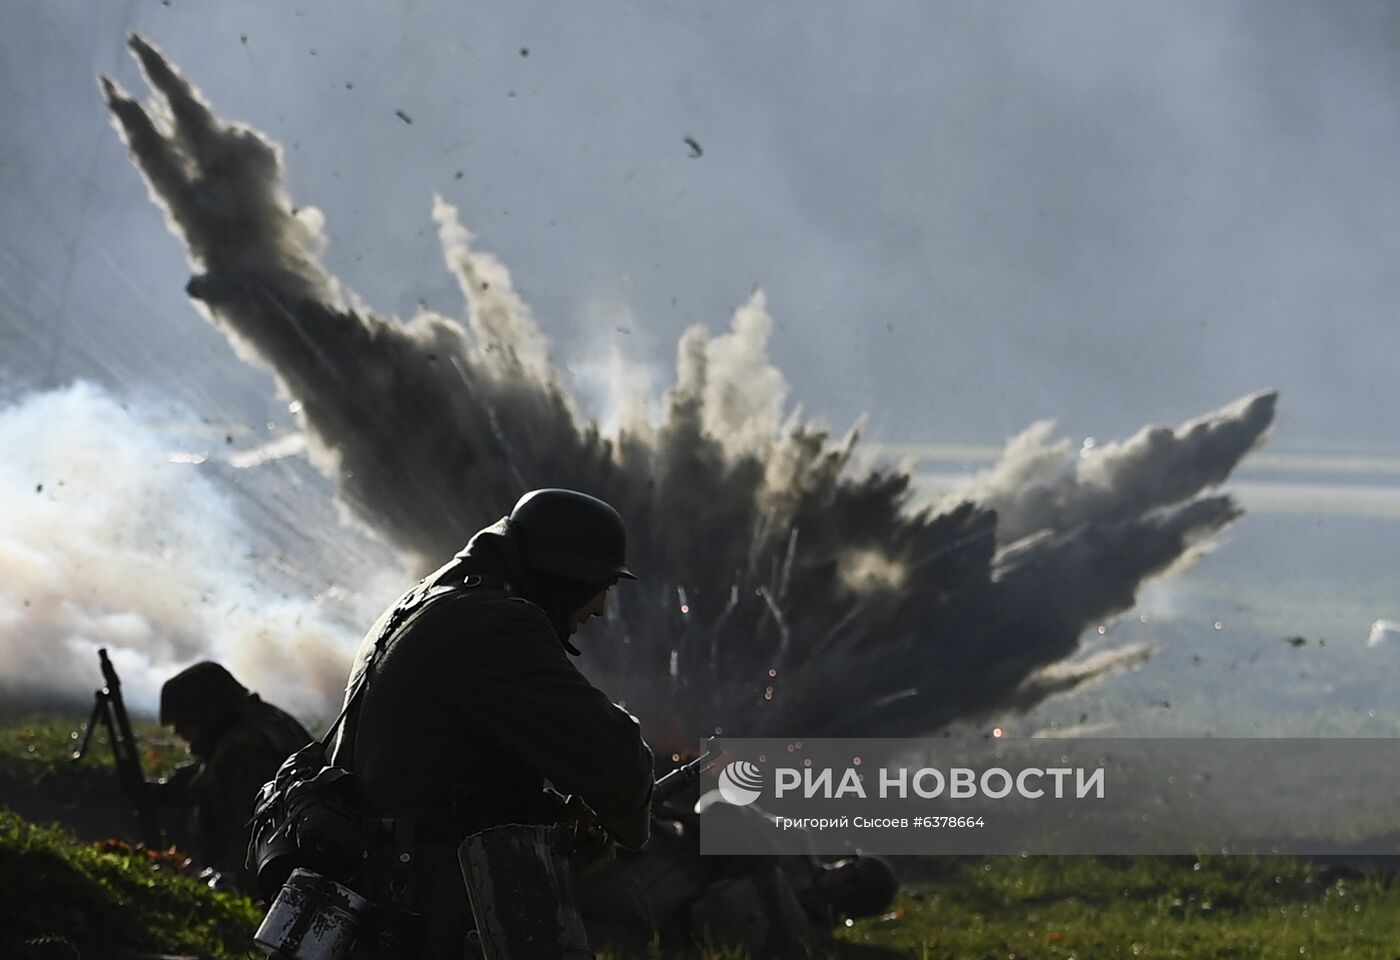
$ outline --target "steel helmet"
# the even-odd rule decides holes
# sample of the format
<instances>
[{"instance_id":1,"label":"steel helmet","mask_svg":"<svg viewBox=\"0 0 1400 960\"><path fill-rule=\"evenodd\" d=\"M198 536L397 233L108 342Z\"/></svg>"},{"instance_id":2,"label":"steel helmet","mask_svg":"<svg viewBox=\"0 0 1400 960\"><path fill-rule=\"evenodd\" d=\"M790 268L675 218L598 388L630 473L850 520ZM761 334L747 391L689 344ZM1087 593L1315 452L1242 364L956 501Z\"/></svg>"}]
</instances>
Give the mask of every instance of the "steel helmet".
<instances>
[{"instance_id":1,"label":"steel helmet","mask_svg":"<svg viewBox=\"0 0 1400 960\"><path fill-rule=\"evenodd\" d=\"M577 491L547 487L529 492L519 498L507 520L507 526L518 541L524 561L529 568L591 584L609 582L616 579L637 579L625 565L626 536L622 520L614 508L602 500Z\"/></svg>"},{"instance_id":2,"label":"steel helmet","mask_svg":"<svg viewBox=\"0 0 1400 960\"><path fill-rule=\"evenodd\" d=\"M814 878L816 886L836 910L846 917L859 918L878 915L888 908L898 891L898 881L888 862L880 857L863 854L825 865Z\"/></svg>"},{"instance_id":3,"label":"steel helmet","mask_svg":"<svg viewBox=\"0 0 1400 960\"><path fill-rule=\"evenodd\" d=\"M208 723L219 719L249 696L249 690L241 684L221 665L210 661L204 661L190 666L165 682L160 693L159 722L165 726L185 722Z\"/></svg>"}]
</instances>

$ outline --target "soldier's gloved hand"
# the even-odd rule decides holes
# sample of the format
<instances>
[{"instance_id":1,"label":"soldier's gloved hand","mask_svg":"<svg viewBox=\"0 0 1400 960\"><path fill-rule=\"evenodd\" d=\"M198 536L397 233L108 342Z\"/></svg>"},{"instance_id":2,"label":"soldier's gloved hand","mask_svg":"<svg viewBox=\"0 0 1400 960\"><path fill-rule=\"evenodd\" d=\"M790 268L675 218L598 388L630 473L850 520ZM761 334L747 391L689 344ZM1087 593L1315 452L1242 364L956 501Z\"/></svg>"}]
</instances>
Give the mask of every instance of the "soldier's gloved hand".
<instances>
[{"instance_id":1,"label":"soldier's gloved hand","mask_svg":"<svg viewBox=\"0 0 1400 960\"><path fill-rule=\"evenodd\" d=\"M564 805L565 814L572 821L573 831L570 847L570 862L576 873L584 874L616 858L616 844L605 829L599 824L593 811L577 795L566 798Z\"/></svg>"},{"instance_id":2,"label":"soldier's gloved hand","mask_svg":"<svg viewBox=\"0 0 1400 960\"><path fill-rule=\"evenodd\" d=\"M194 781L202 769L202 765L193 761L177 766L170 776L162 779L144 781L144 799L147 803L163 806L187 806L195 803L192 787Z\"/></svg>"},{"instance_id":3,"label":"soldier's gloved hand","mask_svg":"<svg viewBox=\"0 0 1400 960\"><path fill-rule=\"evenodd\" d=\"M604 829L596 826L586 834L575 834L574 844L570 854L570 864L577 876L586 876L616 859L617 846L615 842Z\"/></svg>"}]
</instances>

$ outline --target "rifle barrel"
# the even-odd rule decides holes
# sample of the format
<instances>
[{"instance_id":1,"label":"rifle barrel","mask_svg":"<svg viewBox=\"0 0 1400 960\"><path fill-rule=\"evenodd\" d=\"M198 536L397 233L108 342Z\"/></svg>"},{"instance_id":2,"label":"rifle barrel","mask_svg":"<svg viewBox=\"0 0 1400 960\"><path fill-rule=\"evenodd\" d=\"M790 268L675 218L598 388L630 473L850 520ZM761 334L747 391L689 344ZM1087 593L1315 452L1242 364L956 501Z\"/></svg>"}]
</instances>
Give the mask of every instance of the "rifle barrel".
<instances>
[{"instance_id":1,"label":"rifle barrel","mask_svg":"<svg viewBox=\"0 0 1400 960\"><path fill-rule=\"evenodd\" d=\"M719 759L708 748L699 756L662 776L655 783L652 802L654 806L662 804L671 799L697 780L701 773Z\"/></svg>"}]
</instances>

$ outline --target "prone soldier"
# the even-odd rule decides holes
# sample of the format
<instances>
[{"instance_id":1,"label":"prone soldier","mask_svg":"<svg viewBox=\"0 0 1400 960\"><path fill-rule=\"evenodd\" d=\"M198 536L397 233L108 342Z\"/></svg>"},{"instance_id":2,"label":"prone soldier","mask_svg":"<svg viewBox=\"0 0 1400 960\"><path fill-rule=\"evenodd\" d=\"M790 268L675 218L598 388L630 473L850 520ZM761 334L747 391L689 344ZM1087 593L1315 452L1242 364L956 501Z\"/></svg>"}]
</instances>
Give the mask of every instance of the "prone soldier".
<instances>
[{"instance_id":1,"label":"prone soldier","mask_svg":"<svg viewBox=\"0 0 1400 960\"><path fill-rule=\"evenodd\" d=\"M881 858L865 855L826 860L810 855L764 853L772 827L760 809L726 805L714 791L702 795L692 810L672 803L656 810L652 842L641 853L625 854L580 882L580 906L592 938L628 951L644 951L658 935L664 944L703 944L765 957L805 957L828 941L841 921L883 914L892 902L899 885L889 865ZM707 810L728 820L727 830L751 836L751 856L701 856L699 844L699 814Z\"/></svg>"}]
</instances>

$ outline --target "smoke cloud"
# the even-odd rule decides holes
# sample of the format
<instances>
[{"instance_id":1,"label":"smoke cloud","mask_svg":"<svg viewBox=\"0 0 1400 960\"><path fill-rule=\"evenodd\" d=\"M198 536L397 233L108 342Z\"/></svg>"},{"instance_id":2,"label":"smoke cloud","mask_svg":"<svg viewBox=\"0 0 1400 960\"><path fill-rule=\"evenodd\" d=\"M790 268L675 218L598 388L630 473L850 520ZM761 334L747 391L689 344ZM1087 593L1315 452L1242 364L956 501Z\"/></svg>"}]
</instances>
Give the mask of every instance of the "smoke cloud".
<instances>
[{"instance_id":1,"label":"smoke cloud","mask_svg":"<svg viewBox=\"0 0 1400 960\"><path fill-rule=\"evenodd\" d=\"M1268 392L1252 395L1173 430L1163 427L1146 427L1124 443L1085 447L1076 460L1069 441L1051 441L1052 422L1038 422L1010 442L1000 463L959 494L998 511L998 541L1008 543L1042 530L1062 531L1090 521L1100 522L1130 518L1183 501L1226 480L1234 465L1255 446L1274 418L1276 395Z\"/></svg>"},{"instance_id":2,"label":"smoke cloud","mask_svg":"<svg viewBox=\"0 0 1400 960\"><path fill-rule=\"evenodd\" d=\"M197 659L217 657L247 684L302 714L318 714L334 702L344 674L344 650L351 635L341 615L307 594L280 593L269 579L263 539L239 514L234 501L193 457L171 450L168 440L152 427L166 412L128 407L95 386L80 383L62 390L34 395L0 413L0 448L23 453L0 461L0 645L0 699L9 704L72 698L77 691L100 686L96 649L109 648L132 708L153 710L160 681Z\"/></svg>"},{"instance_id":3,"label":"smoke cloud","mask_svg":"<svg viewBox=\"0 0 1400 960\"><path fill-rule=\"evenodd\" d=\"M1273 418L1274 395L1259 394L1173 431L1160 427L1078 457L1040 424L1011 443L1000 466L936 508L916 509L907 471L853 467L858 430L840 439L786 411L787 382L766 356L772 323L761 291L738 310L724 334L694 327L679 342L676 377L653 423L641 401L624 410L613 436L582 415L551 360L547 341L498 260L481 251L445 201L433 205L447 261L468 302L465 323L428 311L405 321L378 316L349 297L318 259L325 242L321 213L291 204L278 146L250 128L221 121L154 47L136 36L130 43L157 98L145 107L104 78L106 100L139 170L185 246L194 272L187 291L246 359L272 369L284 393L299 404L313 463L330 478L350 517L380 533L423 571L439 563L531 487L558 485L585 490L615 503L629 526L630 564L643 579L618 589L610 618L586 642L585 670L641 716L653 741L671 749L718 728L742 734L918 734L991 711L1018 709L1144 656L1140 649L1109 650L1072 664L1082 630L1132 606L1138 588L1240 515L1229 497L1207 495L1262 438Z\"/></svg>"}]
</instances>

